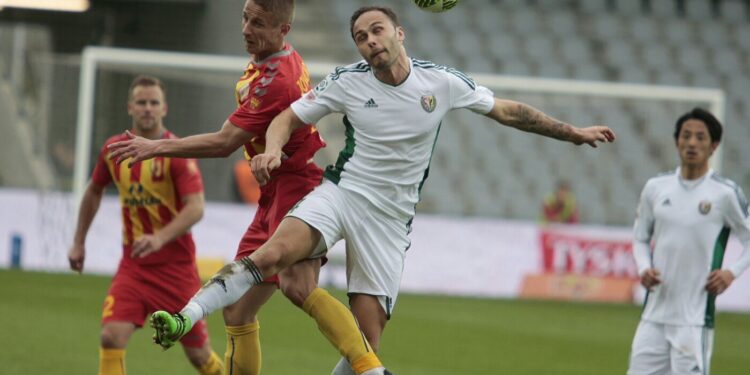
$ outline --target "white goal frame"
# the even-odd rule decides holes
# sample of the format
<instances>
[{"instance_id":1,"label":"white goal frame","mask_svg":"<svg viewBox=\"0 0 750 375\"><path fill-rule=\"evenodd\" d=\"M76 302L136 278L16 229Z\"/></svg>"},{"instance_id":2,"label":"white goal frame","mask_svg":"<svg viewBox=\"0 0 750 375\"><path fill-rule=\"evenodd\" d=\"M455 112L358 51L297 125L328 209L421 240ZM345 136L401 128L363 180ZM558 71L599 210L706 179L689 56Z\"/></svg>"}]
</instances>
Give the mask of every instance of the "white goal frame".
<instances>
[{"instance_id":1,"label":"white goal frame","mask_svg":"<svg viewBox=\"0 0 750 375\"><path fill-rule=\"evenodd\" d=\"M73 191L76 201L80 200L88 178L95 98L96 72L100 65L117 65L163 67L200 70L209 70L241 73L248 63L248 57L186 53L90 46L85 48L82 54L79 82L78 110L73 181ZM469 74L480 84L490 87L500 87L504 89L540 93L595 95L605 97L626 97L640 99L649 99L699 101L709 102L712 113L723 123L725 115L725 93L719 89L710 89L638 84L506 76L487 74ZM306 62L311 78L321 78L333 71L338 64L315 62ZM717 171L721 170L722 150L720 146L711 160L712 166Z\"/></svg>"}]
</instances>

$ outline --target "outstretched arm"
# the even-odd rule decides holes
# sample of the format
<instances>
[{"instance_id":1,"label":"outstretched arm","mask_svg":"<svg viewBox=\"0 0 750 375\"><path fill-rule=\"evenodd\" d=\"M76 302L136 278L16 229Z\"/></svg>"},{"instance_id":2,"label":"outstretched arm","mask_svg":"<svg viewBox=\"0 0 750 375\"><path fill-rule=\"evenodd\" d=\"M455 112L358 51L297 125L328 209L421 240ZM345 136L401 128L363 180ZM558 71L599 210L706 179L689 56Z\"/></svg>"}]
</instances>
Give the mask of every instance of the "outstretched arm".
<instances>
[{"instance_id":1,"label":"outstretched arm","mask_svg":"<svg viewBox=\"0 0 750 375\"><path fill-rule=\"evenodd\" d=\"M244 130L227 120L218 132L200 134L182 138L163 139L153 140L134 135L128 131L127 134L130 139L113 143L108 146L110 153L110 158L115 159L118 164L127 158L132 158L129 163L130 167L137 162L159 156L190 158L226 157L252 138L254 134Z\"/></svg>"},{"instance_id":2,"label":"outstretched arm","mask_svg":"<svg viewBox=\"0 0 750 375\"><path fill-rule=\"evenodd\" d=\"M286 109L276 116L269 126L266 135L266 148L264 153L254 156L251 160L251 167L256 179L260 185L265 185L270 178L270 172L280 166L283 146L287 143L293 131L305 125L293 111L291 107Z\"/></svg>"},{"instance_id":3,"label":"outstretched arm","mask_svg":"<svg viewBox=\"0 0 750 375\"><path fill-rule=\"evenodd\" d=\"M612 142L615 138L614 132L606 126L593 126L585 128L578 128L549 116L529 105L523 103L495 98L494 106L487 116L504 125L510 126L525 131L535 133L560 140L572 142L577 145L585 143L597 148L597 142Z\"/></svg>"}]
</instances>

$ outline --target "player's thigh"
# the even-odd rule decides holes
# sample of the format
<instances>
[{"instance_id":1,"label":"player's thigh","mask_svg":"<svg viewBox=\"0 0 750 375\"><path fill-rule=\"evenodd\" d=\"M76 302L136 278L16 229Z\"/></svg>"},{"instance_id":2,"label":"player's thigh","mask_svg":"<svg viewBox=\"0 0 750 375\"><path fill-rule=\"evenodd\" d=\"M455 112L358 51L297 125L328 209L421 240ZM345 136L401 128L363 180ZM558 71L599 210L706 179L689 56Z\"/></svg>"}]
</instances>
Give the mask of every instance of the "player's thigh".
<instances>
[{"instance_id":1,"label":"player's thigh","mask_svg":"<svg viewBox=\"0 0 750 375\"><path fill-rule=\"evenodd\" d=\"M670 361L670 345L667 339L664 325L645 321L641 321L638 326L632 344L628 371L627 375L669 375Z\"/></svg>"},{"instance_id":2,"label":"player's thigh","mask_svg":"<svg viewBox=\"0 0 750 375\"><path fill-rule=\"evenodd\" d=\"M318 285L318 280L321 264L321 258L315 258L313 259L305 259L294 264L280 272L279 277L280 288L285 296L298 307L302 307L303 303L310 294Z\"/></svg>"},{"instance_id":3,"label":"player's thigh","mask_svg":"<svg viewBox=\"0 0 750 375\"><path fill-rule=\"evenodd\" d=\"M403 271L406 252L410 244L408 233L409 219L390 216L368 202L364 202L362 206L354 212L348 212L344 220L346 238L347 258L348 292L378 296L386 316L390 317L395 305ZM360 198L351 197L356 200Z\"/></svg>"},{"instance_id":4,"label":"player's thigh","mask_svg":"<svg viewBox=\"0 0 750 375\"><path fill-rule=\"evenodd\" d=\"M311 248L309 252L304 258L319 258L324 256L327 250L343 238L342 212L345 208L344 192L336 185L329 181L324 181L322 184L301 200L290 210L272 237L272 241L277 237L291 237L292 235L286 233L296 230L303 230L297 235L304 236L305 245Z\"/></svg>"},{"instance_id":5,"label":"player's thigh","mask_svg":"<svg viewBox=\"0 0 750 375\"><path fill-rule=\"evenodd\" d=\"M238 301L231 305L224 307L223 312L224 321L227 326L242 326L256 321L257 315L261 308L271 297L278 287L275 283L264 283L266 282L254 286L243 295Z\"/></svg>"},{"instance_id":6,"label":"player's thigh","mask_svg":"<svg viewBox=\"0 0 750 375\"><path fill-rule=\"evenodd\" d=\"M704 375L709 373L710 356L713 342L713 331L699 326L668 326L667 331L667 337L671 344L671 361L672 375L692 375L699 374Z\"/></svg>"},{"instance_id":7,"label":"player's thigh","mask_svg":"<svg viewBox=\"0 0 750 375\"><path fill-rule=\"evenodd\" d=\"M102 328L100 334L100 343L103 348L114 349L124 349L127 345L129 340L136 328L136 327L133 323L124 321L108 321L102 325Z\"/></svg>"},{"instance_id":8,"label":"player's thigh","mask_svg":"<svg viewBox=\"0 0 750 375\"><path fill-rule=\"evenodd\" d=\"M375 351L378 351L380 338L387 322L387 318L386 313L382 306L379 296L353 293L349 297L350 306L354 316L357 320L362 331Z\"/></svg>"}]
</instances>

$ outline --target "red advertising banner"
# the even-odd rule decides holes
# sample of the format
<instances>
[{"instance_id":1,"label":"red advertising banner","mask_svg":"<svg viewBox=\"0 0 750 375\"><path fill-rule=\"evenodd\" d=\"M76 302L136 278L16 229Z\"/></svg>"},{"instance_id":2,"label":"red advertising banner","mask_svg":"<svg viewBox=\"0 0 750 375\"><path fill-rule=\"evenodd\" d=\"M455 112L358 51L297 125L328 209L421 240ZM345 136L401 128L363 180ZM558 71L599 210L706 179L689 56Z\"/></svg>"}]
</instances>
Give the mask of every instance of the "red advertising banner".
<instances>
[{"instance_id":1,"label":"red advertising banner","mask_svg":"<svg viewBox=\"0 0 750 375\"><path fill-rule=\"evenodd\" d=\"M570 274L590 276L638 279L637 270L632 254L632 244L629 240L594 237L576 233L564 233L559 231L541 230L540 237L543 265L543 273Z\"/></svg>"}]
</instances>

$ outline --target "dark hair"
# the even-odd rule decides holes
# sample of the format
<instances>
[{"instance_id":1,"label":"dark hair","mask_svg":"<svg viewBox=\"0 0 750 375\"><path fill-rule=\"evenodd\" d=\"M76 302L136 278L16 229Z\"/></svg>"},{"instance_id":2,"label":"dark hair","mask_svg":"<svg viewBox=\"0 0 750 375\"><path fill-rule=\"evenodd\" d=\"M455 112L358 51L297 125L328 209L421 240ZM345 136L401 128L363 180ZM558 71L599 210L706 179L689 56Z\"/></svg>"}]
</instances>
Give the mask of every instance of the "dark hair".
<instances>
[{"instance_id":1,"label":"dark hair","mask_svg":"<svg viewBox=\"0 0 750 375\"><path fill-rule=\"evenodd\" d=\"M133 95L134 89L139 86L143 86L147 87L152 86L157 86L161 89L164 96L166 99L166 89L162 81L156 77L144 75L139 75L132 81L129 89L128 100L131 100Z\"/></svg>"},{"instance_id":2,"label":"dark hair","mask_svg":"<svg viewBox=\"0 0 750 375\"><path fill-rule=\"evenodd\" d=\"M351 17L350 22L350 33L353 39L354 38L353 27L358 18L363 14L370 11L378 11L386 15L391 21L395 27L400 27L401 25L395 12L391 8L380 6L364 6L355 11Z\"/></svg>"},{"instance_id":3,"label":"dark hair","mask_svg":"<svg viewBox=\"0 0 750 375\"><path fill-rule=\"evenodd\" d=\"M294 0L250 0L255 4L259 6L265 11L273 14L273 18L277 25L285 23L291 24L294 18L294 13L295 5Z\"/></svg>"},{"instance_id":4,"label":"dark hair","mask_svg":"<svg viewBox=\"0 0 750 375\"><path fill-rule=\"evenodd\" d=\"M675 126L674 139L677 141L683 124L690 119L700 120L706 124L712 143L721 141L722 133L722 126L718 119L708 111L704 109L696 107L683 115L678 119Z\"/></svg>"}]
</instances>

